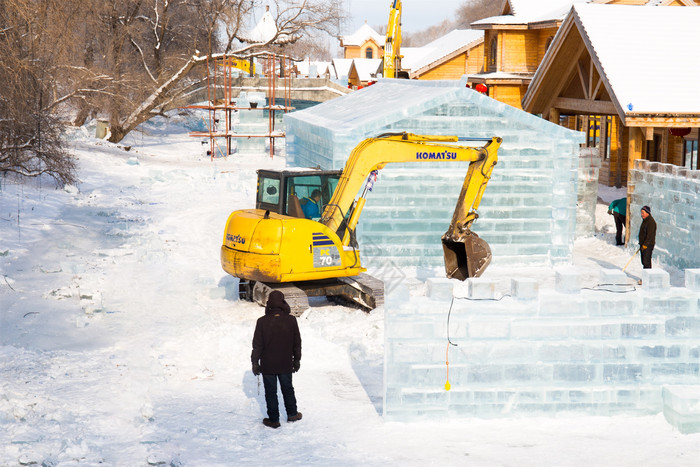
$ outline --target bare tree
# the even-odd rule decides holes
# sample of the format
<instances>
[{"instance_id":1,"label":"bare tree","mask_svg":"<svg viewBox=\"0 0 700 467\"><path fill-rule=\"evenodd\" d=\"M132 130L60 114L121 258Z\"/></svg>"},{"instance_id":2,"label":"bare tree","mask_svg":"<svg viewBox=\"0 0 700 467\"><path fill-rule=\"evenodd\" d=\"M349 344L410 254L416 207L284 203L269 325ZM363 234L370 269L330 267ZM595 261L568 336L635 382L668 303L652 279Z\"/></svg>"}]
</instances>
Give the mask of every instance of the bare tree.
<instances>
[{"instance_id":1,"label":"bare tree","mask_svg":"<svg viewBox=\"0 0 700 467\"><path fill-rule=\"evenodd\" d=\"M35 177L46 174L52 177L60 184L75 182L75 162L66 150L62 136L62 124L52 111L51 104L56 87L54 75L58 60L64 52L61 44L48 40L49 32L60 35L60 31L66 28L65 24L55 24L50 20L58 4L49 0L35 2L30 0L0 0L0 100L0 171L18 174L23 177Z\"/></svg>"},{"instance_id":2,"label":"bare tree","mask_svg":"<svg viewBox=\"0 0 700 467\"><path fill-rule=\"evenodd\" d=\"M491 0L465 0L458 8L456 12L456 23L459 28L469 28L471 23L489 17L499 15L502 13L506 0L501 0L497 1Z\"/></svg>"},{"instance_id":3,"label":"bare tree","mask_svg":"<svg viewBox=\"0 0 700 467\"><path fill-rule=\"evenodd\" d=\"M419 47L427 44L443 36L448 32L456 28L458 24L446 18L442 23L435 25L414 33L403 33L402 45L409 47Z\"/></svg>"},{"instance_id":4,"label":"bare tree","mask_svg":"<svg viewBox=\"0 0 700 467\"><path fill-rule=\"evenodd\" d=\"M205 75L201 67L206 66L210 59L222 53L245 53L273 44L292 44L312 31L332 31L337 24L341 9L339 0L276 1L273 8L277 32L262 42L251 41L246 35L249 19L258 5L254 0L130 0L119 2L115 0L101 9L99 15L107 37L102 72L93 74L106 77L108 85L99 99L92 92L91 103L108 111L110 128L109 141L118 142L137 126L159 112L181 94L185 88ZM80 92L78 96L86 100L91 93Z\"/></svg>"}]
</instances>

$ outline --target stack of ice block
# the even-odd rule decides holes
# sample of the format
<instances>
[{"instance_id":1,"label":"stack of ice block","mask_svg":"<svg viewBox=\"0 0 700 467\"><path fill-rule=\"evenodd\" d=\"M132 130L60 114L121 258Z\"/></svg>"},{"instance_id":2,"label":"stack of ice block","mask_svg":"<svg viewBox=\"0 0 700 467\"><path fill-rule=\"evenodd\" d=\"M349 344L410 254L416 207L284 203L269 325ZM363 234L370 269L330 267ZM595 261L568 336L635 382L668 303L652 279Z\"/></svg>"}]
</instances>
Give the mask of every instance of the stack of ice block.
<instances>
[{"instance_id":1,"label":"stack of ice block","mask_svg":"<svg viewBox=\"0 0 700 467\"><path fill-rule=\"evenodd\" d=\"M539 290L535 280L512 278L510 290L498 290L498 283L483 279L470 279L466 294L462 283L444 278L427 280L428 296L401 300L390 297L385 313L385 387L384 414L387 419L405 421L423 418L510 416L514 414L553 414L560 411L572 411L604 415L619 413L641 414L662 412L662 390L666 385L683 386L700 384L700 270L686 270L686 288L670 288L668 272L658 269L644 270L641 290L619 270L601 272L599 287L581 289L579 273L574 268L557 269L555 290ZM699 421L696 415L686 413L685 421ZM451 387L448 392L444 387L448 380ZM452 294L456 297L450 310Z\"/></svg>"},{"instance_id":2,"label":"stack of ice block","mask_svg":"<svg viewBox=\"0 0 700 467\"><path fill-rule=\"evenodd\" d=\"M480 216L473 229L492 246L494 264L559 264L571 261L576 227L577 184L581 135L494 100L465 87L465 82L381 80L378 84L305 110L285 115L288 163L298 166L319 166L326 169L343 167L351 151L364 139L388 132L403 132L480 138L503 137L498 162L479 209ZM357 231L365 266L379 267L389 261L398 266L416 265L435 266L442 264L441 237L449 225L467 168L465 163L390 164L379 173L379 179L369 196ZM472 141L471 146L482 146L484 141Z\"/></svg>"},{"instance_id":3,"label":"stack of ice block","mask_svg":"<svg viewBox=\"0 0 700 467\"><path fill-rule=\"evenodd\" d=\"M582 148L579 158L578 197L578 202L576 226L576 238L582 237L593 236L595 233L595 216L598 194L598 183L601 161L598 148Z\"/></svg>"},{"instance_id":4,"label":"stack of ice block","mask_svg":"<svg viewBox=\"0 0 700 467\"><path fill-rule=\"evenodd\" d=\"M637 245L639 227L641 223L640 211L642 206L648 205L657 224L656 244L653 255L653 260L659 260L663 263L680 268L700 267L700 171L677 166L644 160L636 160L634 167L630 172L629 188L631 193L630 216L630 237L632 244Z\"/></svg>"},{"instance_id":5,"label":"stack of ice block","mask_svg":"<svg viewBox=\"0 0 700 467\"><path fill-rule=\"evenodd\" d=\"M265 94L260 92L248 92L242 91L236 101L236 106L242 110L238 110L238 123L234 124L234 129L236 134L249 135L264 135L268 133L269 129L269 123L262 109L266 104ZM236 137L237 147L237 153L242 154L264 154L266 147L266 139L262 137Z\"/></svg>"}]
</instances>

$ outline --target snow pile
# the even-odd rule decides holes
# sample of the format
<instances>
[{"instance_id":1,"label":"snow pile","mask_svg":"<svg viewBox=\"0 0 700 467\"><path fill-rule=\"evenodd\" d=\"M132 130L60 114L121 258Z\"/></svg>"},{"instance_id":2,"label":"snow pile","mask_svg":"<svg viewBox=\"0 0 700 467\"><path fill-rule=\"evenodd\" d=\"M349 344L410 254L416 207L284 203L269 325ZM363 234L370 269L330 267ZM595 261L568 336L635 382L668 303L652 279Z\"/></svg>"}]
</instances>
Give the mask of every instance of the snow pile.
<instances>
[{"instance_id":1,"label":"snow pile","mask_svg":"<svg viewBox=\"0 0 700 467\"><path fill-rule=\"evenodd\" d=\"M75 133L72 146L79 159L79 184L59 190L41 183L20 186L3 177L0 183L0 465L258 465L262 463L302 465L471 464L535 465L545 456L551 464L695 465L700 454L700 434L678 434L658 415L647 417L578 417L444 421L415 424L382 420L384 311L367 314L321 301L300 318L304 358L294 380L303 420L272 431L260 423L266 412L262 388L250 370L249 354L254 324L263 311L256 305L237 301L237 282L220 270L219 247L229 211L253 206L257 168L285 166L284 158L264 156L209 160L200 141L186 136L196 118L175 115L170 120L154 119L118 146L89 138L86 131ZM585 274L596 276L602 260L624 265L629 253L611 246L615 233L606 217L598 237L577 241L575 261ZM436 271L405 268L400 288L416 296L425 294L424 278ZM540 288L554 288L551 272L541 270ZM683 278L670 270L672 285ZM640 275L636 262L627 270Z\"/></svg>"}]
</instances>

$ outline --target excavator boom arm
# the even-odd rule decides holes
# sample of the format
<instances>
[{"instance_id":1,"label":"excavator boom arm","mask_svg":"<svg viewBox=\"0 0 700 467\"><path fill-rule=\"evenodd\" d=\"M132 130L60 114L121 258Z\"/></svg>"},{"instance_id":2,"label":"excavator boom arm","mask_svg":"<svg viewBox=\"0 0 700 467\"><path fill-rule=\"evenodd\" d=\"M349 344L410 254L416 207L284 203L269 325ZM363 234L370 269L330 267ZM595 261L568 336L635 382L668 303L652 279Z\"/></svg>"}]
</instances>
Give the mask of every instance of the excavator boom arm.
<instances>
[{"instance_id":1,"label":"excavator boom arm","mask_svg":"<svg viewBox=\"0 0 700 467\"><path fill-rule=\"evenodd\" d=\"M384 52L384 78L396 78L400 68L401 26L401 15L402 11L401 0L393 0L390 11L386 34Z\"/></svg>"},{"instance_id":2,"label":"excavator boom arm","mask_svg":"<svg viewBox=\"0 0 700 467\"><path fill-rule=\"evenodd\" d=\"M455 136L426 136L407 133L397 133L366 139L353 150L348 159L332 198L324 211L321 222L334 231L338 230L367 177L372 171L381 169L388 163L416 162L421 163L441 161L448 162L457 162L464 161L471 162L464 184L461 197L455 212L455 218L459 217L461 225L470 225L475 216L473 211L477 209L486 185L497 160L497 152L502 139L494 137L482 147L473 147L446 143L457 143L461 140ZM360 214L354 211L349 228L354 229ZM361 199L360 208L365 203Z\"/></svg>"}]
</instances>

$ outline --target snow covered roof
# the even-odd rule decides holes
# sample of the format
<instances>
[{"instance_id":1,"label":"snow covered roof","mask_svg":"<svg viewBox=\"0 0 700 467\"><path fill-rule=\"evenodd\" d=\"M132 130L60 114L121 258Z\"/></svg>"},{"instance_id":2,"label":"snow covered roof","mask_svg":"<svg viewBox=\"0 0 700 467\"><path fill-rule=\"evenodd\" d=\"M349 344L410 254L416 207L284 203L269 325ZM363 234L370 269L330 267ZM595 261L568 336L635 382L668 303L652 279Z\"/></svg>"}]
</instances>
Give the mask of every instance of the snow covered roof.
<instances>
[{"instance_id":1,"label":"snow covered roof","mask_svg":"<svg viewBox=\"0 0 700 467\"><path fill-rule=\"evenodd\" d=\"M320 76L325 74L332 62L318 61L312 61L304 60L306 61L295 62L296 67L299 74L302 75L308 76L310 72L312 67L316 67L316 74Z\"/></svg>"},{"instance_id":2,"label":"snow covered roof","mask_svg":"<svg viewBox=\"0 0 700 467\"><path fill-rule=\"evenodd\" d=\"M385 38L366 23L365 23L356 31L353 34L342 37L342 46L360 46L370 39L374 40L379 46L384 46Z\"/></svg>"},{"instance_id":3,"label":"snow covered roof","mask_svg":"<svg viewBox=\"0 0 700 467\"><path fill-rule=\"evenodd\" d=\"M274 38L278 30L272 15L268 9L258 23L248 35L246 39L251 42L259 42L264 43L269 41Z\"/></svg>"},{"instance_id":4,"label":"snow covered roof","mask_svg":"<svg viewBox=\"0 0 700 467\"><path fill-rule=\"evenodd\" d=\"M329 67L332 73L335 72L335 78L339 79L343 77L347 77L352 65L353 59L332 59L332 67Z\"/></svg>"},{"instance_id":5,"label":"snow covered roof","mask_svg":"<svg viewBox=\"0 0 700 467\"><path fill-rule=\"evenodd\" d=\"M490 17L471 23L472 27L495 25L525 24L536 22L556 20L563 20L574 4L579 3L585 3L589 0L507 0L510 7L511 14Z\"/></svg>"},{"instance_id":6,"label":"snow covered roof","mask_svg":"<svg viewBox=\"0 0 700 467\"><path fill-rule=\"evenodd\" d=\"M698 88L700 75L700 8L681 7L580 4L574 7L573 18L593 58L612 91L611 96L626 113L647 113L700 114L700 95Z\"/></svg>"},{"instance_id":7,"label":"snow covered roof","mask_svg":"<svg viewBox=\"0 0 700 467\"><path fill-rule=\"evenodd\" d=\"M404 57L402 60L402 68L410 70L414 73L456 53L460 53L473 47L484 41L484 32L480 30L464 29L466 30L454 30L445 35L422 47L418 48L414 52L406 53L402 47L402 53Z\"/></svg>"},{"instance_id":8,"label":"snow covered roof","mask_svg":"<svg viewBox=\"0 0 700 467\"><path fill-rule=\"evenodd\" d=\"M377 73L380 71L380 67L383 61L382 59L353 59L353 64L358 74L359 79L362 81L370 81L376 78Z\"/></svg>"}]
</instances>

